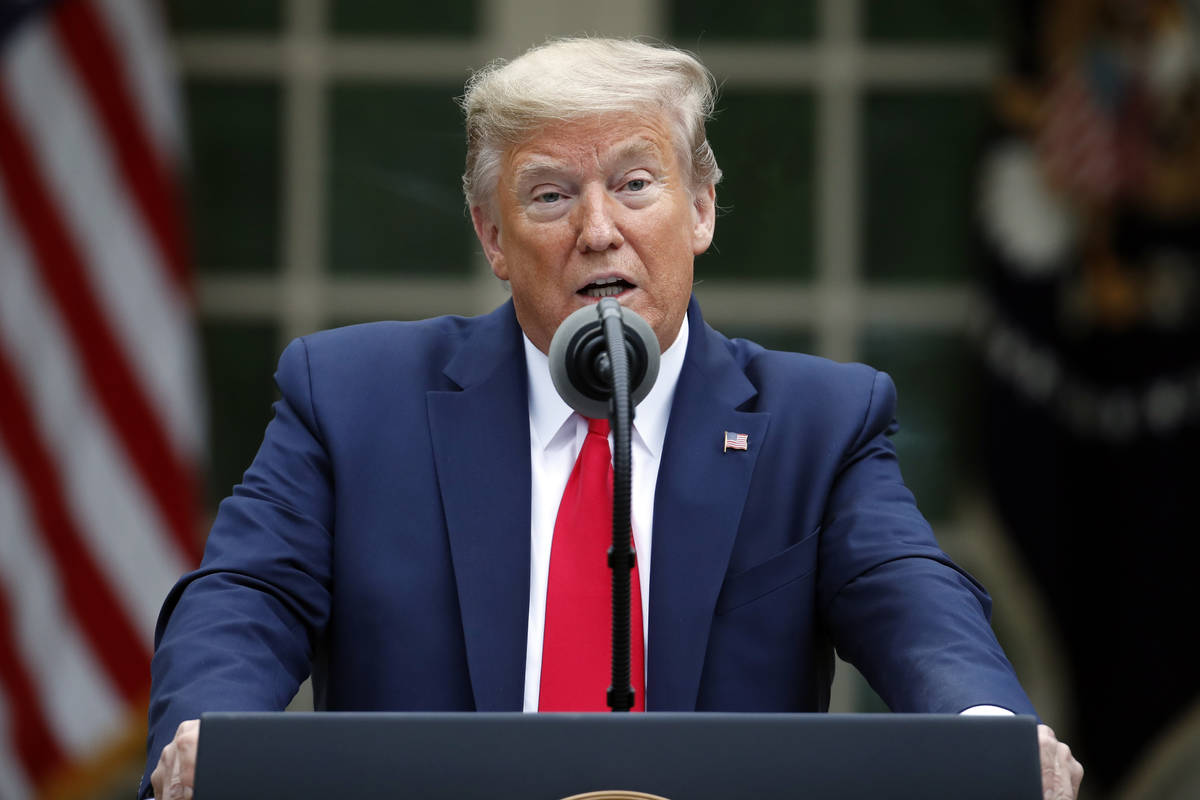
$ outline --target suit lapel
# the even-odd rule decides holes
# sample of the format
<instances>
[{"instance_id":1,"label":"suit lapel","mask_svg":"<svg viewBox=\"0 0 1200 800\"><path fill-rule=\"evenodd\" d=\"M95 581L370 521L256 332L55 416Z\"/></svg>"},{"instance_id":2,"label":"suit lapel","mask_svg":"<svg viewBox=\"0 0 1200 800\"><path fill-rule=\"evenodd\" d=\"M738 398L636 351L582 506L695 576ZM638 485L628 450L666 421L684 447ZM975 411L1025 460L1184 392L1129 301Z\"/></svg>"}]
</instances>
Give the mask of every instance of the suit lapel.
<instances>
[{"instance_id":1,"label":"suit lapel","mask_svg":"<svg viewBox=\"0 0 1200 800\"><path fill-rule=\"evenodd\" d=\"M647 710L694 710L716 601L727 567L753 470L769 421L769 414L735 410L757 392L722 343L722 338L704 324L694 298L689 309L689 329L693 331L673 402L656 489L650 582ZM748 450L723 452L724 431L748 434Z\"/></svg>"},{"instance_id":2,"label":"suit lapel","mask_svg":"<svg viewBox=\"0 0 1200 800\"><path fill-rule=\"evenodd\" d=\"M518 710L522 707L528 618L530 542L530 479L527 380L520 332L510 303L477 321L474 334L463 343L444 371L462 389L458 391L430 391L427 396L428 415L461 612L470 678L478 711Z\"/></svg>"}]
</instances>

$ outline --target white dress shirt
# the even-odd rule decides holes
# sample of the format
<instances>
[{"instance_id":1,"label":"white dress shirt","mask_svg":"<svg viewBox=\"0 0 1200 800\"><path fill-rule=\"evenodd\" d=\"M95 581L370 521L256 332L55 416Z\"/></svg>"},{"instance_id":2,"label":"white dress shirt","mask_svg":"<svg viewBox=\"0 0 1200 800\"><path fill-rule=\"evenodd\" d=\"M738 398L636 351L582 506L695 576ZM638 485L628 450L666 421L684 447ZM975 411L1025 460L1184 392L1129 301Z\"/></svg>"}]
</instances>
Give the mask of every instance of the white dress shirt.
<instances>
[{"instance_id":1,"label":"white dress shirt","mask_svg":"<svg viewBox=\"0 0 1200 800\"><path fill-rule=\"evenodd\" d=\"M551 381L547 358L525 336L524 341L528 378L531 470L531 538L530 593L524 700L524 711L536 711L538 707L548 573L553 533L561 498L587 433L587 421L560 398ZM636 551L642 603L643 638L647 633L654 497L660 460L676 384L683 364L688 338L688 323L685 317L675 342L662 353L658 377L649 394L636 406L632 440L632 485L631 508L634 545Z\"/></svg>"}]
</instances>

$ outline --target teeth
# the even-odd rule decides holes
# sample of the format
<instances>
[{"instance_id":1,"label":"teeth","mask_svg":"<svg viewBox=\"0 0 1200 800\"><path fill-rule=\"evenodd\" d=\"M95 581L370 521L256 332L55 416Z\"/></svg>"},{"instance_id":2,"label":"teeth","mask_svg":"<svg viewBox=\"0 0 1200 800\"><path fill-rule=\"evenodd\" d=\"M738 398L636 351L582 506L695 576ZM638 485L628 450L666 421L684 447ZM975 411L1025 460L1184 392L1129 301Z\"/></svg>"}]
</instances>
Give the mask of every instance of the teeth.
<instances>
[{"instance_id":1,"label":"teeth","mask_svg":"<svg viewBox=\"0 0 1200 800\"><path fill-rule=\"evenodd\" d=\"M585 291L589 297L600 298L614 296L618 295L623 291L622 287L613 285L595 287L588 287Z\"/></svg>"},{"instance_id":2,"label":"teeth","mask_svg":"<svg viewBox=\"0 0 1200 800\"><path fill-rule=\"evenodd\" d=\"M622 279L618 277L608 277L606 278L600 278L594 281L593 280L593 284L601 286L617 282Z\"/></svg>"}]
</instances>

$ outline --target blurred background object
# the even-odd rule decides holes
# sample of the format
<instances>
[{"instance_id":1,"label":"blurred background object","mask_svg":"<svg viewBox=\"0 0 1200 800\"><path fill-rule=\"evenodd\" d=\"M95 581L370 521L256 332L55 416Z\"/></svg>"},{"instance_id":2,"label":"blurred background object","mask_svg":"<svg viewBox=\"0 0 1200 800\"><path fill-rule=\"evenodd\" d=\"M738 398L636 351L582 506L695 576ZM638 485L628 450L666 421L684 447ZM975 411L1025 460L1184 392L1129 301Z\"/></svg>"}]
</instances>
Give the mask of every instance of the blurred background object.
<instances>
[{"instance_id":1,"label":"blurred background object","mask_svg":"<svg viewBox=\"0 0 1200 800\"><path fill-rule=\"evenodd\" d=\"M206 437L193 318L194 294L176 174L184 154L181 119L163 30L155 8L139 0L64 0L60 2L7 2L0 6L0 787L4 800L40 797L81 797L119 785L132 794L128 763L143 750L153 628L163 594L199 555L197 479Z\"/></svg>"},{"instance_id":2,"label":"blurred background object","mask_svg":"<svg viewBox=\"0 0 1200 800\"><path fill-rule=\"evenodd\" d=\"M470 69L557 34L650 35L697 52L723 83L718 117L708 129L725 177L714 249L697 261L697 293L713 326L776 347L871 363L892 373L901 392L899 451L906 479L946 548L987 585L995 598L994 625L1046 721L1080 752L1088 771L1083 797L1193 797L1200 763L1196 662L1189 646L1198 605L1187 575L1198 527L1184 505L1200 474L1183 456L1197 437L1200 389L1197 355L1195 4L1146 0L766 0L751 6L707 0L614 0L596 5L537 0L171 0L168 49L181 73L186 148L189 226L208 415L205 505L210 514L252 459L269 415L275 358L290 338L336 324L488 311L506 298L477 248L458 188L464 148L457 96ZM841 665L834 695L835 710L880 710L879 701L851 668ZM0 16L6 65L22 30L9 17L44 4L9 0ZM0 708L0 766L17 762L11 710ZM135 783L141 763L132 758L118 798ZM102 8L137 7L130 0L88 0ZM18 563L0 543L0 563ZM0 271L11 258L0 244Z\"/></svg>"},{"instance_id":3,"label":"blurred background object","mask_svg":"<svg viewBox=\"0 0 1200 800\"><path fill-rule=\"evenodd\" d=\"M1076 734L1072 740L1094 787L1113 788L1151 754L1155 741L1183 723L1200 698L1200 658L1188 631L1200 606L1189 572L1200 552L1194 494L1200 480L1200 289L1200 6L1173 0L1061 0L1016 5L996 97L996 113L979 168L977 229L983 294L975 324L986 374L981 433L984 473L999 514L1035 579L1065 646Z\"/></svg>"}]
</instances>

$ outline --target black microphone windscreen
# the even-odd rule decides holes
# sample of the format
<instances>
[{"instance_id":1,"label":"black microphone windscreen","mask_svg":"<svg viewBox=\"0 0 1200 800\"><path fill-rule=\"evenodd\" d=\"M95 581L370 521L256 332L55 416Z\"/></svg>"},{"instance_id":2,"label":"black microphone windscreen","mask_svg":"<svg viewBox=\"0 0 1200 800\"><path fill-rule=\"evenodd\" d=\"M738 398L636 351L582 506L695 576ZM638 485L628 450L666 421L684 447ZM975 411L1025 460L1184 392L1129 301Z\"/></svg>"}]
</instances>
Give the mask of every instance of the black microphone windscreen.
<instances>
[{"instance_id":1,"label":"black microphone windscreen","mask_svg":"<svg viewBox=\"0 0 1200 800\"><path fill-rule=\"evenodd\" d=\"M603 332L598 304L590 304L575 311L564 320L555 333L549 351L549 367L555 388L566 403L583 416L591 418L608 418L611 388L606 379L598 375L599 355L605 352ZM657 338L648 323L633 310L621 306L621 320L631 364L631 402L634 407L643 400L653 386L658 374L660 352Z\"/></svg>"}]
</instances>

